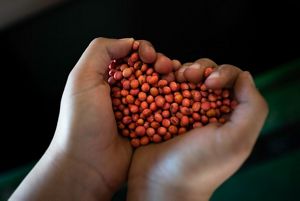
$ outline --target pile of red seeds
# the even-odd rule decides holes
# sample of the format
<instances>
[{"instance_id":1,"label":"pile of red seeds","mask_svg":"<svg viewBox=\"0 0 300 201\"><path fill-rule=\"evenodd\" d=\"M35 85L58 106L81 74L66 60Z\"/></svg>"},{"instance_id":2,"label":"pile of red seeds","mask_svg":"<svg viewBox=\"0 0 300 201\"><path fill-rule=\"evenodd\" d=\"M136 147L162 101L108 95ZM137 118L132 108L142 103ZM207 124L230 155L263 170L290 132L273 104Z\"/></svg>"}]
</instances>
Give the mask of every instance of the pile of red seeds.
<instances>
[{"instance_id":1,"label":"pile of red seeds","mask_svg":"<svg viewBox=\"0 0 300 201\"><path fill-rule=\"evenodd\" d=\"M168 140L178 135L181 135L194 128L201 127L214 122L225 123L229 114L238 103L232 98L232 94L229 89L223 89L215 90L207 89L206 85L202 83L197 84L186 82L179 83L174 81L169 82L160 78L160 74L155 71L152 64L143 63L140 59L137 50L139 45L135 42L133 48L129 56L122 59L113 60L109 66L109 77L108 81L111 87L112 104L119 132L123 136L129 138L132 146L137 147L151 143L149 142L157 143ZM206 79L214 69L209 67L205 69L204 76Z\"/></svg>"}]
</instances>

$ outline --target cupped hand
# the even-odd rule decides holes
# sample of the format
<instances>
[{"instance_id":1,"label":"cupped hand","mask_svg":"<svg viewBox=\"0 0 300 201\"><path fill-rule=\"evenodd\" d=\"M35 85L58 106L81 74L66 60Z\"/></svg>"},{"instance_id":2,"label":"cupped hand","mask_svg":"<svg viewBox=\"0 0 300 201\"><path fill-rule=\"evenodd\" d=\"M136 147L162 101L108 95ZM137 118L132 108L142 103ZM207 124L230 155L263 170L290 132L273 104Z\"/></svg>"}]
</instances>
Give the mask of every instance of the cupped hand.
<instances>
[{"instance_id":1,"label":"cupped hand","mask_svg":"<svg viewBox=\"0 0 300 201\"><path fill-rule=\"evenodd\" d=\"M210 59L200 59L194 62L184 64L176 71L175 76L178 81L200 82L203 78L203 74L206 67L215 67L216 69L204 82L210 89L233 88L235 97L239 103L231 115L227 123L223 124L212 124L199 128L193 129L185 134L159 144L153 144L138 148L134 153L129 174L128 200L132 201L139 200L154 200L158 201L163 200L209 200L213 192L240 167L250 154L253 147L266 118L268 111L267 104L256 88L250 73L243 71L236 67L231 65L223 65L219 66Z\"/></svg>"}]
</instances>

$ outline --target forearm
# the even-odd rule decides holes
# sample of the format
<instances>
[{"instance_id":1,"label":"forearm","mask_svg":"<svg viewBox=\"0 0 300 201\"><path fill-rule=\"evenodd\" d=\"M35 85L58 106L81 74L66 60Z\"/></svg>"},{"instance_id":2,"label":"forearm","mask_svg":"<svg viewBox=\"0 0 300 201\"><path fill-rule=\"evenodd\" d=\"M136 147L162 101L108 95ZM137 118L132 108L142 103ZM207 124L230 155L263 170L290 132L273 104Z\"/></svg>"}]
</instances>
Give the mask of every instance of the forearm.
<instances>
[{"instance_id":1,"label":"forearm","mask_svg":"<svg viewBox=\"0 0 300 201\"><path fill-rule=\"evenodd\" d=\"M51 201L56 200L74 201L79 200L85 200L89 201L98 200L110 200L112 196L110 192L101 181L98 174L94 171L90 171L82 164L59 154L48 150L32 170L26 177L10 198L11 201L20 200L28 200L32 201L39 200Z\"/></svg>"},{"instance_id":2,"label":"forearm","mask_svg":"<svg viewBox=\"0 0 300 201\"><path fill-rule=\"evenodd\" d=\"M172 184L164 184L156 183L154 180L151 184L144 181L139 181L135 180L134 182L133 180L128 183L127 201L207 201L211 198L211 193L202 193L201 191L201 187L199 187L199 190L192 192L191 189L183 188L179 186L175 186ZM181 181L184 182L186 181Z\"/></svg>"}]
</instances>

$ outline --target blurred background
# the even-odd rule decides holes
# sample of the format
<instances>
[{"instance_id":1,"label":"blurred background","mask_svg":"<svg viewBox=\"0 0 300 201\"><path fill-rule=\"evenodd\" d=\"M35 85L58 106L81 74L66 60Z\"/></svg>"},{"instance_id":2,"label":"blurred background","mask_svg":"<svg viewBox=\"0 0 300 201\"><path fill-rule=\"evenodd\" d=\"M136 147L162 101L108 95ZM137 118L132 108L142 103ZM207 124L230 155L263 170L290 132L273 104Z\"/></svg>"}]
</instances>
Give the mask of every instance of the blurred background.
<instances>
[{"instance_id":1,"label":"blurred background","mask_svg":"<svg viewBox=\"0 0 300 201\"><path fill-rule=\"evenodd\" d=\"M228 200L274 200L300 200L299 190L300 184L300 106L300 78L299 29L299 7L295 1L281 1L264 4L260 1L246 0L208 0L176 2L157 1L117 0L79 0L75 1L59 0L0 0L0 32L1 104L0 173L0 201L8 198L24 177L45 151L54 133L58 116L60 100L68 74L92 39L99 36L114 38L132 37L151 41L157 50L172 58L176 58L183 62L193 61L201 57L208 57L220 64L229 63L249 71L254 75L257 86L269 103L270 113L252 154L239 171L219 188L212 198L213 201ZM123 189L115 195L114 200L123 200L127 189Z\"/></svg>"}]
</instances>

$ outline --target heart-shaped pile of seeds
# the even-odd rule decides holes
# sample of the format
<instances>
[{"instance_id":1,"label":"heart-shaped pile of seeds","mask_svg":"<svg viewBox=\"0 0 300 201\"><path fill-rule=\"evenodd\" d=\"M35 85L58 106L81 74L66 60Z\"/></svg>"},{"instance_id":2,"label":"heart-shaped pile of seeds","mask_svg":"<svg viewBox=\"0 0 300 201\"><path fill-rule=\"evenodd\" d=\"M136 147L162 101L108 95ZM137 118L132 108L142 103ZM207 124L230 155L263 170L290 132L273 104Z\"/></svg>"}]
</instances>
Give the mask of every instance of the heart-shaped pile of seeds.
<instances>
[{"instance_id":1,"label":"heart-shaped pile of seeds","mask_svg":"<svg viewBox=\"0 0 300 201\"><path fill-rule=\"evenodd\" d=\"M169 82L167 80L161 79L161 75L153 69L153 64L147 64L142 62L138 54L137 47L133 47L131 53L123 59L113 60L109 66L109 77L108 82L111 87L111 93L113 109L119 132L123 136L129 138L132 146L136 148L142 145L146 145L152 142L157 143L168 140L178 135L184 134L191 129L204 126L210 123L225 123L228 116L238 103L233 99L232 92L228 89L220 89L216 90L208 89L203 82L214 70L211 66L204 70L204 79L202 83L197 84L186 82L179 83L175 81Z\"/></svg>"}]
</instances>

